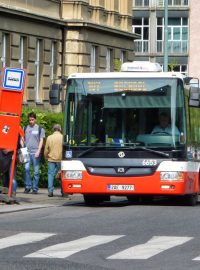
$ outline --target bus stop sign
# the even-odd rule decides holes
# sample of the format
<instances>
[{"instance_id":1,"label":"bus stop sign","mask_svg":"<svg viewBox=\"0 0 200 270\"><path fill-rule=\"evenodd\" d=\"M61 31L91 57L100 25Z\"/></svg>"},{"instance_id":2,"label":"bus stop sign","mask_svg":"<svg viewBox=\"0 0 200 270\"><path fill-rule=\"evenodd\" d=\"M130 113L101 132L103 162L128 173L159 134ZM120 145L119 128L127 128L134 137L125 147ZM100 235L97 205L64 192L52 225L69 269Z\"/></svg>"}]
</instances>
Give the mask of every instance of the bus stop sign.
<instances>
[{"instance_id":1,"label":"bus stop sign","mask_svg":"<svg viewBox=\"0 0 200 270\"><path fill-rule=\"evenodd\" d=\"M23 90L24 76L24 70L20 69L10 68L5 68L4 72L3 81L3 86L2 84L3 89L7 90L16 91L21 91Z\"/></svg>"}]
</instances>

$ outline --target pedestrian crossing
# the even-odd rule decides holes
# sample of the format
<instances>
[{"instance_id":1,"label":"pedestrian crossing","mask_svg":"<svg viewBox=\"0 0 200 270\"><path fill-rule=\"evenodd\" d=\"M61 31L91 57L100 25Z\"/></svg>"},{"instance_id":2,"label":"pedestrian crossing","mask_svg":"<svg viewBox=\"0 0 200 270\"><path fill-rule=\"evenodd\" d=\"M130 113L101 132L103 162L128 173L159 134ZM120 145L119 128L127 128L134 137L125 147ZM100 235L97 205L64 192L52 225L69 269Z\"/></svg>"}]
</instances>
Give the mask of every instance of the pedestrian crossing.
<instances>
[{"instance_id":1,"label":"pedestrian crossing","mask_svg":"<svg viewBox=\"0 0 200 270\"><path fill-rule=\"evenodd\" d=\"M87 237L86 237L76 240L64 243L62 243L48 247L26 256L24 257L32 257L43 258L47 257L56 258L66 258L76 253L90 248L99 245L105 244L115 240L123 236L116 236L114 235L110 236L96 235L92 235Z\"/></svg>"},{"instance_id":2,"label":"pedestrian crossing","mask_svg":"<svg viewBox=\"0 0 200 270\"><path fill-rule=\"evenodd\" d=\"M0 250L3 249L10 247L15 246L26 244L28 244L36 242L41 241L49 237L54 235L55 234L43 233L20 233L12 236L10 236L0 239Z\"/></svg>"},{"instance_id":3,"label":"pedestrian crossing","mask_svg":"<svg viewBox=\"0 0 200 270\"><path fill-rule=\"evenodd\" d=\"M160 253L176 246L181 245L187 242L192 239L194 238L190 237L179 237L159 236L155 236L147 242L143 244L138 245L134 247L131 247L121 252L115 254L107 258L110 259L148 259Z\"/></svg>"},{"instance_id":4,"label":"pedestrian crossing","mask_svg":"<svg viewBox=\"0 0 200 270\"><path fill-rule=\"evenodd\" d=\"M68 241L51 245L49 245L51 237L59 236L59 234L49 233L22 232L17 234L6 237L0 239L0 258L1 256L1 250L8 248L36 243L41 242L42 249L36 250L31 253L22 255L25 258L33 258L64 259L69 257L75 254L80 253L87 250L91 252L91 249L98 246L102 246L107 245L115 241L117 241L126 237L129 238L129 235L91 235ZM163 253L173 248L186 244L191 241L195 239L194 237L184 236L183 237L177 236L152 236L145 242L125 248L120 250L120 244L114 245L116 253L112 249L108 251L114 253L103 258L108 261L117 260L147 260L155 256ZM200 261L200 250L196 250L196 257L190 259L196 261ZM45 241L48 239L47 244ZM130 238L129 243L130 245ZM55 237L54 240L55 243Z\"/></svg>"}]
</instances>

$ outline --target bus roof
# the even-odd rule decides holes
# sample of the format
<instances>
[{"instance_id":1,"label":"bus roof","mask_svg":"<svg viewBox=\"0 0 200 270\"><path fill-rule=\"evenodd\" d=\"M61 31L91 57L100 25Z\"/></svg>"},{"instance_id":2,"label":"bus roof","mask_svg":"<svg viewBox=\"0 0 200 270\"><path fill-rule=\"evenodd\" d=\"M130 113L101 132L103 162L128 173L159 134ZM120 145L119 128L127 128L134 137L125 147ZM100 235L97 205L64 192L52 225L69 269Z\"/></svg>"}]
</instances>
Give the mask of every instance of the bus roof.
<instances>
[{"instance_id":1,"label":"bus roof","mask_svg":"<svg viewBox=\"0 0 200 270\"><path fill-rule=\"evenodd\" d=\"M111 79L118 78L122 79L131 78L178 78L182 80L184 79L184 75L178 72L100 72L98 73L74 73L69 76L68 79L104 79L113 78Z\"/></svg>"},{"instance_id":2,"label":"bus roof","mask_svg":"<svg viewBox=\"0 0 200 270\"><path fill-rule=\"evenodd\" d=\"M119 71L126 72L162 72L162 68L160 64L148 61L135 61L131 62L126 62L121 65L121 70Z\"/></svg>"}]
</instances>

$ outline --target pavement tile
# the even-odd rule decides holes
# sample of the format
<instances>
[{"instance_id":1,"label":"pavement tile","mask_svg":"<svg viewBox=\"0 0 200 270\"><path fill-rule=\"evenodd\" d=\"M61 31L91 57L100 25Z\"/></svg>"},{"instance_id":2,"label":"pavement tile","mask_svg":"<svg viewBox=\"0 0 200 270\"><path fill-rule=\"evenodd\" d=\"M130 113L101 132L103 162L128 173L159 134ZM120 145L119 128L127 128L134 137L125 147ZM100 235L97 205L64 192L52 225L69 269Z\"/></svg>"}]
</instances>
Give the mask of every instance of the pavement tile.
<instances>
[{"instance_id":1,"label":"pavement tile","mask_svg":"<svg viewBox=\"0 0 200 270\"><path fill-rule=\"evenodd\" d=\"M16 197L14 196L11 198L4 194L0 194L0 199L4 197L3 201L0 201L0 214L4 214L6 213L19 211L30 210L39 208L52 207L63 205L72 198L72 195L66 196L63 197L61 194L60 189L55 189L54 192L54 196L52 197L48 197L48 190L46 189L39 189L38 194L30 194L32 193L25 194L24 192L24 188L19 188L17 191Z\"/></svg>"}]
</instances>

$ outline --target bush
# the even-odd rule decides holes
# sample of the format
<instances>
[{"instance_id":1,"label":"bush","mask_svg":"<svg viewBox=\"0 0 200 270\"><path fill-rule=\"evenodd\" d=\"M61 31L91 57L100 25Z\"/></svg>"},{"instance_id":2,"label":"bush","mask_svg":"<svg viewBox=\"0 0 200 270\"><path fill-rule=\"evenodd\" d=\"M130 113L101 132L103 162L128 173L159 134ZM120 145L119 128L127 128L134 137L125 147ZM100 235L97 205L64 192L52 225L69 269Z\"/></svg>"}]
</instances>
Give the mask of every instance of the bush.
<instances>
[{"instance_id":1,"label":"bush","mask_svg":"<svg viewBox=\"0 0 200 270\"><path fill-rule=\"evenodd\" d=\"M57 123L63 126L63 113L57 113L45 111L43 111L36 109L30 109L24 108L22 112L21 121L21 126L23 127L27 125L28 123L28 119L27 117L29 112L33 111L36 113L37 117L37 124L38 124L45 129L45 135L46 137L52 133L52 129L53 125ZM40 170L40 178L39 187L41 187L46 188L48 183L47 178L47 161L42 160ZM18 164L17 167L17 178L18 186L24 186L24 178L23 174L24 168L22 164ZM56 180L55 182L55 186L58 186L58 182ZM45 146L45 142L44 140L44 144Z\"/></svg>"}]
</instances>

